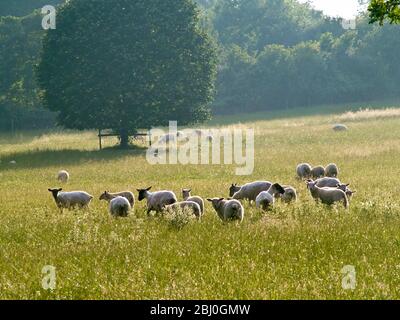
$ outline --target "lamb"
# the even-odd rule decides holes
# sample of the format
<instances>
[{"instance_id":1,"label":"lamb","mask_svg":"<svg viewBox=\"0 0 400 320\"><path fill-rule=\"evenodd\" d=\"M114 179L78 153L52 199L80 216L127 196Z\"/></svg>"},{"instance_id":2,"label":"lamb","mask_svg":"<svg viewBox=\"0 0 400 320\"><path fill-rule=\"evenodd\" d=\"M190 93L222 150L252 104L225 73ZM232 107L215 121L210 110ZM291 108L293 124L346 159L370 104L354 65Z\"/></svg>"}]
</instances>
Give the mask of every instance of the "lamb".
<instances>
[{"instance_id":1,"label":"lamb","mask_svg":"<svg viewBox=\"0 0 400 320\"><path fill-rule=\"evenodd\" d=\"M48 191L52 193L54 199L58 207L62 212L64 208L65 209L72 209L76 207L81 208L88 208L91 201L94 197L84 191L62 192L60 192L64 189L60 188L58 189L48 189Z\"/></svg>"},{"instance_id":2,"label":"lamb","mask_svg":"<svg viewBox=\"0 0 400 320\"><path fill-rule=\"evenodd\" d=\"M59 182L66 183L69 181L70 176L68 172L64 170L62 170L58 172L57 179Z\"/></svg>"},{"instance_id":3,"label":"lamb","mask_svg":"<svg viewBox=\"0 0 400 320\"><path fill-rule=\"evenodd\" d=\"M270 187L268 191L264 191L259 194L256 199L256 206L257 208L261 208L263 210L267 210L274 205L275 201L275 196L279 194L282 195L285 193L285 189L280 185L277 182Z\"/></svg>"},{"instance_id":4,"label":"lamb","mask_svg":"<svg viewBox=\"0 0 400 320\"><path fill-rule=\"evenodd\" d=\"M191 196L191 189L182 189L182 194L184 201L191 201L196 203L200 206L201 212L202 215L204 212L204 202L202 198L198 196Z\"/></svg>"},{"instance_id":5,"label":"lamb","mask_svg":"<svg viewBox=\"0 0 400 320\"><path fill-rule=\"evenodd\" d=\"M255 201L257 197L260 193L264 191L268 191L269 189L272 185L272 183L267 181L258 181L250 183L244 185L233 195L233 199L238 200L242 200L246 199L250 201Z\"/></svg>"},{"instance_id":6,"label":"lamb","mask_svg":"<svg viewBox=\"0 0 400 320\"><path fill-rule=\"evenodd\" d=\"M321 178L325 176L325 168L322 166L315 166L317 167L313 167L311 171L311 176L313 179L317 179Z\"/></svg>"},{"instance_id":7,"label":"lamb","mask_svg":"<svg viewBox=\"0 0 400 320\"><path fill-rule=\"evenodd\" d=\"M148 191L153 187L150 187L146 189L137 189L139 195L138 200L141 201L145 199L147 200L147 214L148 216L152 210L158 213L163 211L165 206L173 204L177 202L177 198L175 194L171 191L160 191L152 193Z\"/></svg>"},{"instance_id":8,"label":"lamb","mask_svg":"<svg viewBox=\"0 0 400 320\"><path fill-rule=\"evenodd\" d=\"M276 197L281 199L283 202L287 203L296 202L298 198L297 196L297 192L295 188L291 186L282 186L285 191L284 194L280 194L278 193Z\"/></svg>"},{"instance_id":9,"label":"lamb","mask_svg":"<svg viewBox=\"0 0 400 320\"><path fill-rule=\"evenodd\" d=\"M117 196L110 201L109 207L109 211L112 217L127 217L132 208L129 201L124 197L120 196Z\"/></svg>"},{"instance_id":10,"label":"lamb","mask_svg":"<svg viewBox=\"0 0 400 320\"><path fill-rule=\"evenodd\" d=\"M329 205L331 205L337 202L342 202L346 210L349 206L349 202L347 196L345 192L339 189L335 188L321 188L316 185L316 182L311 181L307 181L307 186L310 191L313 198L317 200L321 200L322 203Z\"/></svg>"},{"instance_id":11,"label":"lamb","mask_svg":"<svg viewBox=\"0 0 400 320\"><path fill-rule=\"evenodd\" d=\"M335 124L332 129L335 131L347 131L348 129L348 127L346 125L342 124Z\"/></svg>"},{"instance_id":12,"label":"lamb","mask_svg":"<svg viewBox=\"0 0 400 320\"><path fill-rule=\"evenodd\" d=\"M223 198L208 198L207 200L212 203L213 207L217 213L217 214L222 221L230 221L239 220L239 222L242 222L244 218L244 209L241 203L237 200L226 200Z\"/></svg>"},{"instance_id":13,"label":"lamb","mask_svg":"<svg viewBox=\"0 0 400 320\"><path fill-rule=\"evenodd\" d=\"M299 164L296 169L297 177L300 179L305 179L310 177L311 176L311 172L312 168L310 164L306 163L301 163L303 164Z\"/></svg>"},{"instance_id":14,"label":"lamb","mask_svg":"<svg viewBox=\"0 0 400 320\"><path fill-rule=\"evenodd\" d=\"M100 196L99 201L104 200L108 202L109 202L113 199L119 196L126 198L128 200L131 207L132 208L134 207L135 197L133 193L129 191L120 192L116 193L111 193L107 191L106 191Z\"/></svg>"},{"instance_id":15,"label":"lamb","mask_svg":"<svg viewBox=\"0 0 400 320\"><path fill-rule=\"evenodd\" d=\"M322 178L315 180L317 186L321 188L326 187L330 187L335 188L339 185L341 184L340 180L336 178L333 178L325 177L323 178ZM312 181L310 178L308 181Z\"/></svg>"},{"instance_id":16,"label":"lamb","mask_svg":"<svg viewBox=\"0 0 400 320\"><path fill-rule=\"evenodd\" d=\"M345 192L349 200L349 202L352 197L356 192L357 191L353 191L349 188L350 184L341 184L337 186L337 188Z\"/></svg>"},{"instance_id":17,"label":"lamb","mask_svg":"<svg viewBox=\"0 0 400 320\"><path fill-rule=\"evenodd\" d=\"M339 170L336 164L332 163L325 168L325 176L328 177L332 177L337 178L339 173Z\"/></svg>"},{"instance_id":18,"label":"lamb","mask_svg":"<svg viewBox=\"0 0 400 320\"><path fill-rule=\"evenodd\" d=\"M197 219L201 219L203 212L201 209L199 204L193 201L184 201L180 202L177 202L173 204L165 206L163 210L165 211L172 212L177 212L175 211L180 210L184 211L187 210L194 214L195 215Z\"/></svg>"},{"instance_id":19,"label":"lamb","mask_svg":"<svg viewBox=\"0 0 400 320\"><path fill-rule=\"evenodd\" d=\"M229 197L231 197L237 192L240 190L241 186L239 186L236 184L232 184L230 188L229 189Z\"/></svg>"}]
</instances>

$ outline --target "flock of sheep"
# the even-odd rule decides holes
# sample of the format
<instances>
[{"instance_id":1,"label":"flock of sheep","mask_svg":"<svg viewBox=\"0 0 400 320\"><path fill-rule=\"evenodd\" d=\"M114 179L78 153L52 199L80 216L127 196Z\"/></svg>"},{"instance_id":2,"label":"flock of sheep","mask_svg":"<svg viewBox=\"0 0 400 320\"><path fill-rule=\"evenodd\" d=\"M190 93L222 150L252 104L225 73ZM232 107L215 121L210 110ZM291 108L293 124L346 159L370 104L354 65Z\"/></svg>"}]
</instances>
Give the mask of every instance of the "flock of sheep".
<instances>
[{"instance_id":1,"label":"flock of sheep","mask_svg":"<svg viewBox=\"0 0 400 320\"><path fill-rule=\"evenodd\" d=\"M296 202L298 198L296 189L291 186L265 181L258 181L239 186L233 183L229 189L229 198L208 198L219 218L224 221L244 220L244 209L241 201L247 200L255 203L257 208L265 211L271 209L278 198L285 203ZM332 205L336 203L342 203L345 208L349 208L349 200L355 192L350 189L348 184L342 184L338 178L339 170L336 164L330 164L326 167L321 166L313 167L305 162L297 166L296 171L298 179L304 180L311 195L314 199L328 205ZM151 187L144 189L137 189L139 202L146 199L148 216L153 210L157 213L169 213L186 211L200 220L205 210L204 201L200 196L191 196L191 189L182 189L182 195L183 201L178 201L174 191L162 191L152 192ZM105 191L98 199L109 202L109 213L115 217L127 217L134 207L135 203L135 195L129 191L114 193ZM86 192L82 191L64 192L61 187L56 189L49 189L59 209L87 208L94 197ZM67 183L69 179L69 173L65 170L58 172L58 180L63 183Z\"/></svg>"}]
</instances>

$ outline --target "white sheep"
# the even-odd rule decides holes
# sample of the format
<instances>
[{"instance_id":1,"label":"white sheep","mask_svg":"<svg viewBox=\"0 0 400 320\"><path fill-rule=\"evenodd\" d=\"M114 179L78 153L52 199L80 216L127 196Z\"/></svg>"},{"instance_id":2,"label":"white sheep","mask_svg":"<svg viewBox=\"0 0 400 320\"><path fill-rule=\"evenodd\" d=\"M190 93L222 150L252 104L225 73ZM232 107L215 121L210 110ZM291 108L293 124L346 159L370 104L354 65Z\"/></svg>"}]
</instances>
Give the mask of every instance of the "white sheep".
<instances>
[{"instance_id":1,"label":"white sheep","mask_svg":"<svg viewBox=\"0 0 400 320\"><path fill-rule=\"evenodd\" d=\"M109 207L109 211L112 216L117 217L127 217L132 208L129 202L126 198L121 196L117 196L110 201Z\"/></svg>"},{"instance_id":2,"label":"white sheep","mask_svg":"<svg viewBox=\"0 0 400 320\"><path fill-rule=\"evenodd\" d=\"M277 197L281 199L283 202L287 203L296 202L298 198L296 189L294 187L290 186L282 186L285 191L284 194L278 194Z\"/></svg>"},{"instance_id":3,"label":"white sheep","mask_svg":"<svg viewBox=\"0 0 400 320\"><path fill-rule=\"evenodd\" d=\"M244 209L242 205L239 201L235 200L226 200L223 198L208 198L207 200L212 203L213 207L222 221L228 221L239 220L239 222L242 222L244 218Z\"/></svg>"},{"instance_id":4,"label":"white sheep","mask_svg":"<svg viewBox=\"0 0 400 320\"><path fill-rule=\"evenodd\" d=\"M336 178L335 178L326 177L322 178L315 180L317 186L321 188L326 187L330 187L335 188L339 185L341 184L340 180ZM314 182L310 179L308 181Z\"/></svg>"},{"instance_id":5,"label":"white sheep","mask_svg":"<svg viewBox=\"0 0 400 320\"><path fill-rule=\"evenodd\" d=\"M255 182L249 183L244 185L240 187L239 191L238 191L233 195L233 199L238 200L244 200L246 199L250 201L255 201L258 195L263 191L268 191L272 184L271 182L267 181L257 181Z\"/></svg>"},{"instance_id":6,"label":"white sheep","mask_svg":"<svg viewBox=\"0 0 400 320\"><path fill-rule=\"evenodd\" d=\"M349 188L350 184L341 184L337 186L337 188L345 192L348 198L349 201L349 203L352 197L356 192L357 191L353 191Z\"/></svg>"},{"instance_id":7,"label":"white sheep","mask_svg":"<svg viewBox=\"0 0 400 320\"><path fill-rule=\"evenodd\" d=\"M325 176L328 177L332 177L337 178L339 174L339 170L337 165L333 163L330 163L325 169Z\"/></svg>"},{"instance_id":8,"label":"white sheep","mask_svg":"<svg viewBox=\"0 0 400 320\"><path fill-rule=\"evenodd\" d=\"M147 214L149 215L151 211L155 211L158 213L164 210L165 206L173 204L177 202L177 198L175 194L171 191L160 191L152 193L148 191L153 187L150 187L146 189L137 189L139 195L138 200L141 201L145 199L147 200Z\"/></svg>"},{"instance_id":9,"label":"white sheep","mask_svg":"<svg viewBox=\"0 0 400 320\"><path fill-rule=\"evenodd\" d=\"M57 175L57 179L59 182L66 183L68 182L70 177L69 173L65 170L60 170L62 171L59 171Z\"/></svg>"},{"instance_id":10,"label":"white sheep","mask_svg":"<svg viewBox=\"0 0 400 320\"><path fill-rule=\"evenodd\" d=\"M325 168L322 166L315 166L317 167L313 167L311 171L311 176L313 179L317 179L321 178L325 176Z\"/></svg>"},{"instance_id":11,"label":"white sheep","mask_svg":"<svg viewBox=\"0 0 400 320\"><path fill-rule=\"evenodd\" d=\"M191 189L182 189L182 194L184 201L191 201L196 202L200 207L202 215L204 212L204 201L201 197L197 196L191 196Z\"/></svg>"},{"instance_id":12,"label":"white sheep","mask_svg":"<svg viewBox=\"0 0 400 320\"><path fill-rule=\"evenodd\" d=\"M86 192L82 191L64 192L60 192L64 189L60 188L58 189L48 189L48 191L52 193L54 199L58 207L61 211L64 209L72 209L77 207L82 209L83 208L88 208L91 201L94 197Z\"/></svg>"},{"instance_id":13,"label":"white sheep","mask_svg":"<svg viewBox=\"0 0 400 320\"><path fill-rule=\"evenodd\" d=\"M273 206L275 202L275 198L278 194L283 195L285 192L285 190L280 184L276 183L270 187L268 191L264 191L259 194L256 198L256 207L263 210L267 210Z\"/></svg>"},{"instance_id":14,"label":"white sheep","mask_svg":"<svg viewBox=\"0 0 400 320\"><path fill-rule=\"evenodd\" d=\"M201 209L199 204L193 201L184 201L180 202L177 202L173 204L165 206L163 210L170 212L177 212L178 210L182 210L183 212L188 211L194 215L198 219L200 219L203 213Z\"/></svg>"},{"instance_id":15,"label":"white sheep","mask_svg":"<svg viewBox=\"0 0 400 320\"><path fill-rule=\"evenodd\" d=\"M335 124L332 129L335 131L347 131L348 129L348 127L346 125L342 124Z\"/></svg>"},{"instance_id":16,"label":"white sheep","mask_svg":"<svg viewBox=\"0 0 400 320\"><path fill-rule=\"evenodd\" d=\"M305 179L310 177L311 176L311 172L312 168L310 164L306 163L301 163L303 164L299 164L296 168L296 173L298 178L301 179Z\"/></svg>"},{"instance_id":17,"label":"white sheep","mask_svg":"<svg viewBox=\"0 0 400 320\"><path fill-rule=\"evenodd\" d=\"M105 191L99 198L100 202L102 200L109 202L113 199L119 196L126 198L129 202L132 209L134 207L135 199L135 197L133 193L129 191L125 191L116 193L111 193L107 191Z\"/></svg>"},{"instance_id":18,"label":"white sheep","mask_svg":"<svg viewBox=\"0 0 400 320\"><path fill-rule=\"evenodd\" d=\"M313 198L317 200L321 200L322 203L329 205L331 205L337 202L342 202L346 210L349 206L349 202L347 196L345 192L337 188L331 188L327 187L323 188L318 187L315 182L311 181L307 181L307 186Z\"/></svg>"}]
</instances>

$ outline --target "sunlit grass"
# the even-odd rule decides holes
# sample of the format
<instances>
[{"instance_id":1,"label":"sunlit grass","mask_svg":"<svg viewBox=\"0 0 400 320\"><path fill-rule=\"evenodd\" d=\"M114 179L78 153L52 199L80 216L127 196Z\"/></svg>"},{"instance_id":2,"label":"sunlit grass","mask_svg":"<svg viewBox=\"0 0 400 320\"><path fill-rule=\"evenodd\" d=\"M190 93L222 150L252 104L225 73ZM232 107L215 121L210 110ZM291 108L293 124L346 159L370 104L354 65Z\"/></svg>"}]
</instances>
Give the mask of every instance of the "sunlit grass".
<instances>
[{"instance_id":1,"label":"sunlit grass","mask_svg":"<svg viewBox=\"0 0 400 320\"><path fill-rule=\"evenodd\" d=\"M21 133L18 138L0 137L0 298L67 299L362 299L400 299L400 191L398 161L400 154L400 118L370 118L349 123L349 132L334 132L331 125L336 115L318 115L255 121L242 124L244 128L254 127L256 135L255 168L253 175L246 177L235 176L235 165L152 166L147 163L144 150L98 150L96 132L51 132L42 134ZM231 182L241 183L259 179L265 179L295 186L299 193L300 201L293 205L278 204L271 213L263 214L245 202L245 218L242 224L224 224L218 220L211 206L207 202L205 216L201 222L180 223L179 228L171 227L171 219L146 218L144 203L136 203L134 214L126 219L112 219L108 214L107 205L97 199L104 190L117 191L151 186L155 189L172 189L180 197L180 188L191 187L194 193L203 197L226 196ZM295 179L295 164L305 161L316 165L336 162L340 167L342 181L351 183L357 192L348 211L314 204L303 183ZM47 189L58 186L55 176L59 169L67 169L71 175L71 181L63 187L67 190L84 189L96 197L89 210L59 213ZM55 291L46 291L41 286L44 265L56 266L57 282ZM343 276L341 269L347 265L355 266L357 274L356 290L344 290L341 285ZM111 147L118 141L110 139L105 145ZM238 121L231 119L225 126L231 126Z\"/></svg>"}]
</instances>

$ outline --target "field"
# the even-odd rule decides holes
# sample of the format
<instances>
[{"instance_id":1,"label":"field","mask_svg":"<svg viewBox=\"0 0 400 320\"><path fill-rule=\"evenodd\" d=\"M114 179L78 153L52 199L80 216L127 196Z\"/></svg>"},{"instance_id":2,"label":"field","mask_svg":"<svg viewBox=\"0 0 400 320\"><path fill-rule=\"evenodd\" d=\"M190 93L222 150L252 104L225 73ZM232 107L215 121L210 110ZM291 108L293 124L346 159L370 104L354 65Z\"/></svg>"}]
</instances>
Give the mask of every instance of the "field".
<instances>
[{"instance_id":1,"label":"field","mask_svg":"<svg viewBox=\"0 0 400 320\"><path fill-rule=\"evenodd\" d=\"M122 151L111 148L101 152L97 150L97 141L95 132L59 132L39 133L23 132L14 136L0 135L0 299L301 299L400 299L400 190L398 160L400 156L400 115L394 110L382 110L378 112L364 112L341 116L333 114L299 116L258 121L241 119L240 127L255 129L255 170L251 176L235 176L235 165L183 165L152 166L147 163L144 149ZM113 219L108 214L106 204L97 199L104 190L117 191L151 186L155 189L171 189L180 195L181 187L191 187L195 194L205 197L227 196L231 182L242 183L260 179L296 186L300 199L296 205L278 204L270 213L262 213L245 203L245 218L242 224L223 224L207 202L205 218L200 223L192 222L179 230L165 219L145 217L145 202L137 202L134 215L126 219ZM304 183L295 179L295 164L305 161L316 165L334 162L340 166L342 181L350 183L357 192L348 211L338 207L327 208L312 201ZM89 211L59 212L47 188L59 186L55 176L59 169L67 169L71 174L71 180L64 188L68 190L83 189L96 196ZM48 265L56 267L56 289L47 291L42 288L42 268ZM342 288L344 266L354 266L356 273L356 285L354 291ZM337 133L331 130L332 124L339 120L349 125L350 131ZM238 118L215 119L211 124L233 127ZM108 140L107 145L111 147L116 141Z\"/></svg>"}]
</instances>

